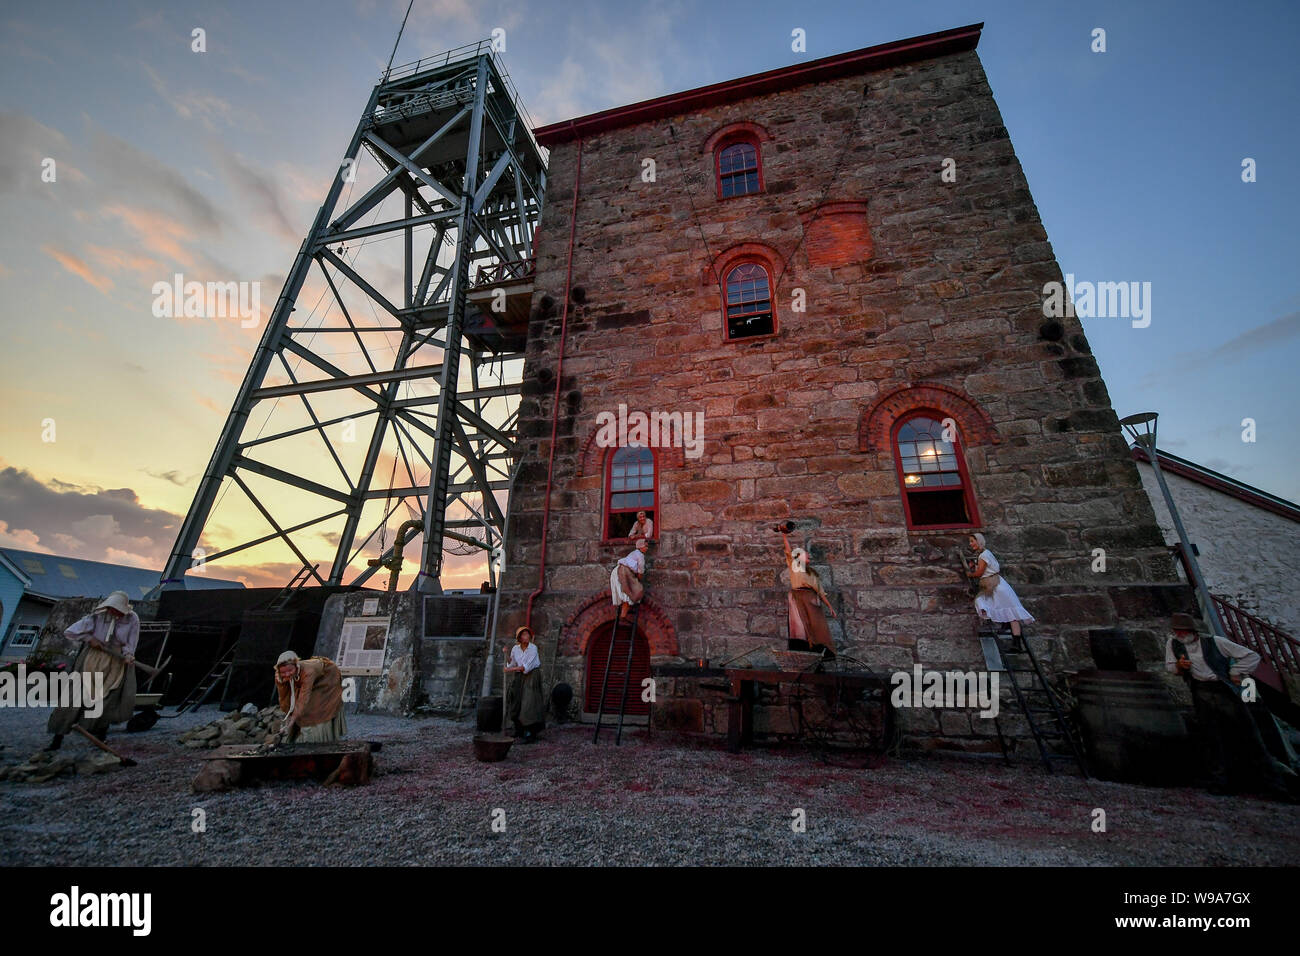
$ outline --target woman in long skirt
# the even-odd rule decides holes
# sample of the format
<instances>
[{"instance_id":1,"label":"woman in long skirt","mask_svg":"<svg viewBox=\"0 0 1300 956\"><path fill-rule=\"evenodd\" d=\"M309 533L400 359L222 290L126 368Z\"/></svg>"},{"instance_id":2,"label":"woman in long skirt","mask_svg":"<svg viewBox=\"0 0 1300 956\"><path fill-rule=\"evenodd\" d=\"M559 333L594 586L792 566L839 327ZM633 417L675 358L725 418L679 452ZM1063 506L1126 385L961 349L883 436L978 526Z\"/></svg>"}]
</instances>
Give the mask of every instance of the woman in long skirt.
<instances>
[{"instance_id":1,"label":"woman in long skirt","mask_svg":"<svg viewBox=\"0 0 1300 956\"><path fill-rule=\"evenodd\" d=\"M525 625L516 630L516 644L510 649L505 671L508 680L507 689L509 697L507 718L514 726L516 736L522 736L525 743L532 743L544 725L545 715L545 703L542 686L539 656L537 647L532 641L533 631Z\"/></svg>"},{"instance_id":2,"label":"woman in long skirt","mask_svg":"<svg viewBox=\"0 0 1300 956\"><path fill-rule=\"evenodd\" d=\"M986 545L984 534L971 534L968 540L969 548L978 555L976 563L968 572L968 576L979 580L979 591L974 600L977 612L982 619L1009 624L1014 637L1021 637L1021 622L1030 623L1035 620L1022 605L1016 593L1000 574L1000 564Z\"/></svg>"},{"instance_id":3,"label":"woman in long skirt","mask_svg":"<svg viewBox=\"0 0 1300 956\"><path fill-rule=\"evenodd\" d=\"M781 530L784 543L786 560L790 575L790 590L788 596L789 628L788 650L821 651L825 658L835 658L834 645L822 606L835 618L835 613L826 595L817 572L809 566L807 552L802 548L791 549L787 533Z\"/></svg>"}]
</instances>

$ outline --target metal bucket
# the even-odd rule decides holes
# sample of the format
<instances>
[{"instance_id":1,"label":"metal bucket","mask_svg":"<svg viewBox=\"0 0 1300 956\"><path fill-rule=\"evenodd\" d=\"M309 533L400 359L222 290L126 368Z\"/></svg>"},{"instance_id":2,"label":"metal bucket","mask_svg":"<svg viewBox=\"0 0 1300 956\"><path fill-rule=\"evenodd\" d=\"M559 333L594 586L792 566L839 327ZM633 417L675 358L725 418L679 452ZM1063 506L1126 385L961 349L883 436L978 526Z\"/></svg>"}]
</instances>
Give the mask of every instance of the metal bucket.
<instances>
[{"instance_id":1,"label":"metal bucket","mask_svg":"<svg viewBox=\"0 0 1300 956\"><path fill-rule=\"evenodd\" d=\"M497 733L502 730L503 710L503 698L497 694L479 698L477 706L477 719L476 728L479 733Z\"/></svg>"},{"instance_id":2,"label":"metal bucket","mask_svg":"<svg viewBox=\"0 0 1300 956\"><path fill-rule=\"evenodd\" d=\"M1150 673L1093 670L1081 672L1074 677L1072 684L1077 706L1077 718L1090 766L1097 777L1106 780L1161 785L1176 785L1188 782L1195 776L1197 760L1181 709L1171 699L1159 677Z\"/></svg>"}]
</instances>

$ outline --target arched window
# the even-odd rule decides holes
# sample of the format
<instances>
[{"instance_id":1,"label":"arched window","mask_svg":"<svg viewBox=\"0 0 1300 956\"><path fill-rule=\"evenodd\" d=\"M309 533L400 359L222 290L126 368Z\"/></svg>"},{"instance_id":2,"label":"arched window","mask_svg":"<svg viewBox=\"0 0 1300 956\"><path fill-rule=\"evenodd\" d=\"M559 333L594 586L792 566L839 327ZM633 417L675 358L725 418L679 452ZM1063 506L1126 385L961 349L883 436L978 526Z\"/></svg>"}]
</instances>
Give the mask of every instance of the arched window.
<instances>
[{"instance_id":1,"label":"arched window","mask_svg":"<svg viewBox=\"0 0 1300 956\"><path fill-rule=\"evenodd\" d=\"M725 285L727 336L732 339L771 334L775 332L775 319L772 305L771 284L767 269L758 262L745 262L734 267L727 273Z\"/></svg>"},{"instance_id":2,"label":"arched window","mask_svg":"<svg viewBox=\"0 0 1300 956\"><path fill-rule=\"evenodd\" d=\"M716 160L719 198L731 198L760 192L762 188L759 147L756 140L745 139L740 141L733 141L716 149Z\"/></svg>"},{"instance_id":3,"label":"arched window","mask_svg":"<svg viewBox=\"0 0 1300 956\"><path fill-rule=\"evenodd\" d=\"M657 479L654 455L650 447L626 446L617 449L608 456L605 539L610 540L628 537L640 511L645 511L649 520L655 523L654 537L658 537L657 502Z\"/></svg>"},{"instance_id":4,"label":"arched window","mask_svg":"<svg viewBox=\"0 0 1300 956\"><path fill-rule=\"evenodd\" d=\"M959 444L955 423L936 412L926 411L901 420L895 431L894 449L908 527L944 529L976 526L978 522L970 480Z\"/></svg>"}]
</instances>

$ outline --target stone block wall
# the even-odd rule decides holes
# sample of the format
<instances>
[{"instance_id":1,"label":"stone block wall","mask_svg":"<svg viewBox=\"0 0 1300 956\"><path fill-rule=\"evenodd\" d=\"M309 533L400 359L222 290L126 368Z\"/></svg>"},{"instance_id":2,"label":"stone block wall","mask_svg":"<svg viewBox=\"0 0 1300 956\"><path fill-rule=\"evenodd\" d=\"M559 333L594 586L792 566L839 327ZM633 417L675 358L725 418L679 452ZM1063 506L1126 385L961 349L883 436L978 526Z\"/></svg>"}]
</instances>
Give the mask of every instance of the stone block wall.
<instances>
[{"instance_id":1,"label":"stone block wall","mask_svg":"<svg viewBox=\"0 0 1300 956\"><path fill-rule=\"evenodd\" d=\"M1053 667L1088 666L1087 628L1125 625L1156 642L1169 612L1187 605L1079 320L1043 317L1043 285L1063 278L977 56L971 50L631 125L552 147L519 424L524 463L514 489L499 627L503 639L521 623L538 578L553 415L556 426L544 588L531 610L540 641L559 641L557 672L581 693L586 639L613 614L606 592L610 568L629 545L602 542L606 452L596 440L599 414L628 410L703 413L704 439L698 457L676 449L658 452L657 542L649 558L647 606L664 622L650 638L653 658L726 658L756 646L784 646L786 578L776 521L793 519L840 617L830 624L838 648L881 669L982 667L973 610L954 552L965 547L966 531L909 531L890 439L900 415L926 408L956 421L982 529L1028 609ZM770 262L778 331L772 336L726 342L720 274L740 255ZM717 198L711 140L742 123L761 130L764 191L727 200ZM564 281L581 145L571 289ZM956 160L956 183L940 179L945 158ZM1093 571L1096 549L1105 550L1105 571ZM654 160L654 182L642 180L646 159Z\"/></svg>"}]
</instances>

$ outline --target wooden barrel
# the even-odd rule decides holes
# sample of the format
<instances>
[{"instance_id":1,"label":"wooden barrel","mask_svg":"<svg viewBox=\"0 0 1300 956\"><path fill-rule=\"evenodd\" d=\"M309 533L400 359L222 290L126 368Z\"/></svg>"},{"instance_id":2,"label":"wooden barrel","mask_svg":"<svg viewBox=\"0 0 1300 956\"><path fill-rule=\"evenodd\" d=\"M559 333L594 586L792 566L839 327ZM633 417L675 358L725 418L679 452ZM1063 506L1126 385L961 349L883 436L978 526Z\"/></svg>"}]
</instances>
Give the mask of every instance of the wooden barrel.
<instances>
[{"instance_id":1,"label":"wooden barrel","mask_svg":"<svg viewBox=\"0 0 1300 956\"><path fill-rule=\"evenodd\" d=\"M1175 785L1189 782L1196 774L1197 757L1187 730L1183 710L1174 704L1160 678L1150 673L1094 670L1081 672L1071 681L1077 705L1076 716L1091 769L1100 779L1144 784Z\"/></svg>"},{"instance_id":2,"label":"wooden barrel","mask_svg":"<svg viewBox=\"0 0 1300 956\"><path fill-rule=\"evenodd\" d=\"M480 698L477 705L477 721L476 728L479 733L496 733L502 731L503 709L503 698L497 694Z\"/></svg>"}]
</instances>

